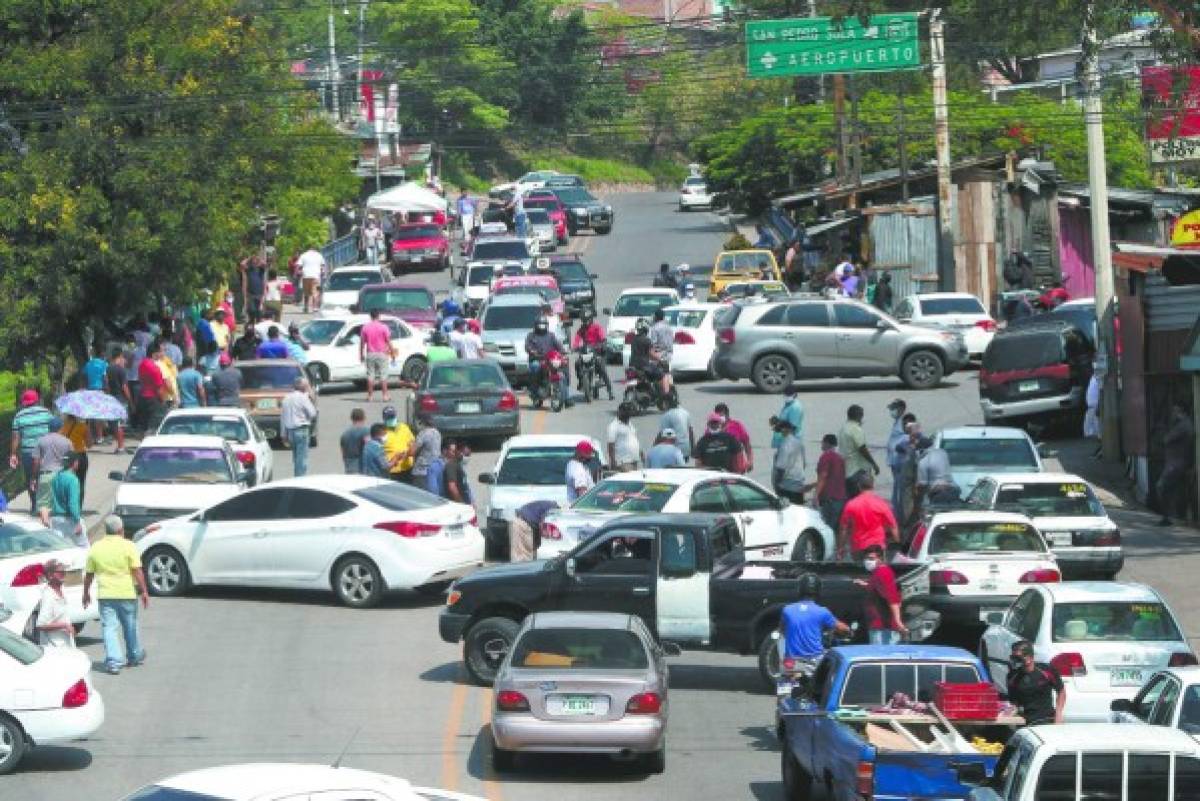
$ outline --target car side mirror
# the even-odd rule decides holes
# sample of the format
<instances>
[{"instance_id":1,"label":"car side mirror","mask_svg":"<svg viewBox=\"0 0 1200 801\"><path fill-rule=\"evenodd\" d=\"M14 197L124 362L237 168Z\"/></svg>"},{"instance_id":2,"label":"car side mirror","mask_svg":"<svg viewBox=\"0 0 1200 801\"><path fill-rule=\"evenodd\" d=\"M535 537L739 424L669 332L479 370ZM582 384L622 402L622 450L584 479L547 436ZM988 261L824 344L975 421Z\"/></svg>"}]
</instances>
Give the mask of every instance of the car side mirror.
<instances>
[{"instance_id":1,"label":"car side mirror","mask_svg":"<svg viewBox=\"0 0 1200 801\"><path fill-rule=\"evenodd\" d=\"M665 656L676 657L681 656L683 652L681 647L677 644L669 641L665 641L660 644L661 649Z\"/></svg>"},{"instance_id":2,"label":"car side mirror","mask_svg":"<svg viewBox=\"0 0 1200 801\"><path fill-rule=\"evenodd\" d=\"M980 762L960 762L956 763L952 762L951 764L955 771L957 780L961 784L973 786L978 786L986 782L988 776L986 768L984 764Z\"/></svg>"},{"instance_id":3,"label":"car side mirror","mask_svg":"<svg viewBox=\"0 0 1200 801\"><path fill-rule=\"evenodd\" d=\"M110 471L108 474L108 478L111 480L120 482L124 480L124 474L120 471Z\"/></svg>"},{"instance_id":4,"label":"car side mirror","mask_svg":"<svg viewBox=\"0 0 1200 801\"><path fill-rule=\"evenodd\" d=\"M1129 699L1120 698L1112 700L1110 707L1111 712L1128 713L1134 713L1134 709L1133 702Z\"/></svg>"},{"instance_id":5,"label":"car side mirror","mask_svg":"<svg viewBox=\"0 0 1200 801\"><path fill-rule=\"evenodd\" d=\"M568 558L564 564L564 571L568 577L574 578L576 575L576 563L574 558Z\"/></svg>"},{"instance_id":6,"label":"car side mirror","mask_svg":"<svg viewBox=\"0 0 1200 801\"><path fill-rule=\"evenodd\" d=\"M483 472L478 475L478 479L481 484L486 484L490 485L495 483L495 475L490 472Z\"/></svg>"},{"instance_id":7,"label":"car side mirror","mask_svg":"<svg viewBox=\"0 0 1200 801\"><path fill-rule=\"evenodd\" d=\"M1048 458L1050 454L1047 444L1043 442L1036 443L1036 449L1039 457L1043 458Z\"/></svg>"},{"instance_id":8,"label":"car side mirror","mask_svg":"<svg viewBox=\"0 0 1200 801\"><path fill-rule=\"evenodd\" d=\"M886 320L881 318L876 321L875 328L879 330L888 330L892 328L891 324Z\"/></svg>"}]
</instances>

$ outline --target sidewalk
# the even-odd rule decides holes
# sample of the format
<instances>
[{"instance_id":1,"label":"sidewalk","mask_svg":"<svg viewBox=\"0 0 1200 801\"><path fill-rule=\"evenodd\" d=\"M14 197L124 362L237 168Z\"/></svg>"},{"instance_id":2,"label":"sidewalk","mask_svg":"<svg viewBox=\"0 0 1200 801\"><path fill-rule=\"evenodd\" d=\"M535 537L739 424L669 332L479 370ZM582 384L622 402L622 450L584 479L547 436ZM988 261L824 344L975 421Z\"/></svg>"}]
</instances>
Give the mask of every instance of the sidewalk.
<instances>
[{"instance_id":1,"label":"sidewalk","mask_svg":"<svg viewBox=\"0 0 1200 801\"><path fill-rule=\"evenodd\" d=\"M112 443L94 448L88 451L89 466L84 493L83 522L90 539L94 540L99 534L105 517L113 511L118 483L107 476L110 471L126 471L132 455L128 453L114 454ZM9 514L29 515L31 503L27 493L23 493L9 504ZM136 445L137 441L127 437L125 446Z\"/></svg>"}]
</instances>

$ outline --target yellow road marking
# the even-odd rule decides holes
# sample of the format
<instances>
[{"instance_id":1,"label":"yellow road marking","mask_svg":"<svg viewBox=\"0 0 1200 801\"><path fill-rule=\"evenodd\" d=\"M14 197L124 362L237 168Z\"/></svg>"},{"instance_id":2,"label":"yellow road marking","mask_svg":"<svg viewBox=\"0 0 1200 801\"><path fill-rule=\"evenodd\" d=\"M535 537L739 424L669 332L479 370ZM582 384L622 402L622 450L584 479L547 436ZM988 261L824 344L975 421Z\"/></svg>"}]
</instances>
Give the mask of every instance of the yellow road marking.
<instances>
[{"instance_id":1,"label":"yellow road marking","mask_svg":"<svg viewBox=\"0 0 1200 801\"><path fill-rule=\"evenodd\" d=\"M457 740L468 694L468 688L459 670L460 676L453 689L450 706L442 741L442 774L441 785L445 790L457 791L459 771L456 758L457 754Z\"/></svg>"},{"instance_id":2,"label":"yellow road marking","mask_svg":"<svg viewBox=\"0 0 1200 801\"><path fill-rule=\"evenodd\" d=\"M490 762L483 765L483 781L485 797L491 801L501 801L503 796L501 786L495 779L494 767ZM490 729L492 719L492 691L481 689L482 701L481 707L482 711L482 724Z\"/></svg>"}]
</instances>

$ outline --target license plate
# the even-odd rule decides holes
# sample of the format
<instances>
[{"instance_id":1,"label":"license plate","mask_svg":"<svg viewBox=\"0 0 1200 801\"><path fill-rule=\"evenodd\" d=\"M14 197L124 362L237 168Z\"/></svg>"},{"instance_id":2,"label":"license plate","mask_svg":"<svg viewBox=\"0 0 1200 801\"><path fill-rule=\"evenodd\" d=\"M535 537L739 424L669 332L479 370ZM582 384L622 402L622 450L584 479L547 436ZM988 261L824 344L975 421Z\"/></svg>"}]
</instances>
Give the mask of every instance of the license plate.
<instances>
[{"instance_id":1,"label":"license plate","mask_svg":"<svg viewBox=\"0 0 1200 801\"><path fill-rule=\"evenodd\" d=\"M263 410L274 409L278 407L278 400L274 398L265 398L259 399L255 402L255 408L258 410Z\"/></svg>"},{"instance_id":2,"label":"license plate","mask_svg":"<svg viewBox=\"0 0 1200 801\"><path fill-rule=\"evenodd\" d=\"M1065 547L1070 547L1073 543L1073 537L1071 532L1053 532L1047 535L1050 546Z\"/></svg>"},{"instance_id":3,"label":"license plate","mask_svg":"<svg viewBox=\"0 0 1200 801\"><path fill-rule=\"evenodd\" d=\"M1141 687L1144 682L1144 675L1143 670L1130 668L1120 668L1110 670L1110 686L1122 686L1120 687L1134 686Z\"/></svg>"},{"instance_id":4,"label":"license plate","mask_svg":"<svg viewBox=\"0 0 1200 801\"><path fill-rule=\"evenodd\" d=\"M606 714L608 710L607 699L602 699L595 696L552 696L549 700L548 707L552 714L568 716L594 716Z\"/></svg>"},{"instance_id":5,"label":"license plate","mask_svg":"<svg viewBox=\"0 0 1200 801\"><path fill-rule=\"evenodd\" d=\"M776 691L777 697L790 697L792 690L796 685L792 680L781 680L777 682Z\"/></svg>"},{"instance_id":6,"label":"license plate","mask_svg":"<svg viewBox=\"0 0 1200 801\"><path fill-rule=\"evenodd\" d=\"M980 590L987 592L994 592L997 588L997 582L993 580L982 580L980 584Z\"/></svg>"},{"instance_id":7,"label":"license plate","mask_svg":"<svg viewBox=\"0 0 1200 801\"><path fill-rule=\"evenodd\" d=\"M422 262L424 257L419 255L415 255L410 257L410 261L413 263L418 263Z\"/></svg>"},{"instance_id":8,"label":"license plate","mask_svg":"<svg viewBox=\"0 0 1200 801\"><path fill-rule=\"evenodd\" d=\"M1023 381L1018 383L1018 390L1021 392L1030 392L1037 391L1039 387L1039 382L1035 379L1030 381Z\"/></svg>"},{"instance_id":9,"label":"license plate","mask_svg":"<svg viewBox=\"0 0 1200 801\"><path fill-rule=\"evenodd\" d=\"M270 439L274 439L278 437L279 433L276 429L270 428L263 428L262 431L265 438Z\"/></svg>"},{"instance_id":10,"label":"license plate","mask_svg":"<svg viewBox=\"0 0 1200 801\"><path fill-rule=\"evenodd\" d=\"M72 570L67 572L64 582L64 586L72 587L82 585L83 579L82 570Z\"/></svg>"},{"instance_id":11,"label":"license plate","mask_svg":"<svg viewBox=\"0 0 1200 801\"><path fill-rule=\"evenodd\" d=\"M458 525L445 528L446 536L450 539L456 539L464 537L464 529L461 525Z\"/></svg>"},{"instance_id":12,"label":"license plate","mask_svg":"<svg viewBox=\"0 0 1200 801\"><path fill-rule=\"evenodd\" d=\"M462 413L479 413L481 410L481 404L477 402L459 402L456 407L457 412Z\"/></svg>"}]
</instances>

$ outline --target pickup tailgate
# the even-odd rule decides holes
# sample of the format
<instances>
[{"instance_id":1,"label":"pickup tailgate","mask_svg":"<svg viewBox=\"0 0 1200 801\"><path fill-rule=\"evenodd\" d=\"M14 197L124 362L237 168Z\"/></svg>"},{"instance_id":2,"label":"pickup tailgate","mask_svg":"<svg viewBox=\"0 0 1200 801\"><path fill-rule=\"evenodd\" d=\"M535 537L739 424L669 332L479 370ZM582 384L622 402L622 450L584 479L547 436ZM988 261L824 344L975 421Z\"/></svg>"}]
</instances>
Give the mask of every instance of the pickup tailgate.
<instances>
[{"instance_id":1,"label":"pickup tailgate","mask_svg":"<svg viewBox=\"0 0 1200 801\"><path fill-rule=\"evenodd\" d=\"M947 754L893 751L872 748L874 767L874 801L891 801L895 799L919 799L932 801L936 799L965 799L972 788L959 783L956 773L957 766L975 763L983 764L990 775L995 767L998 757L993 755L975 754Z\"/></svg>"}]
</instances>

